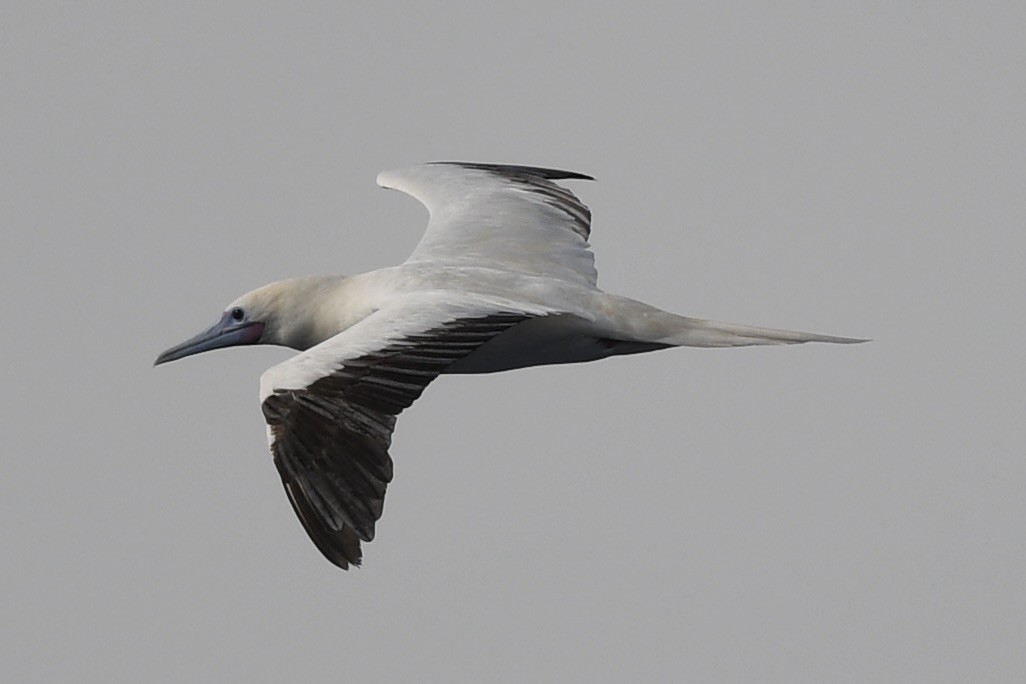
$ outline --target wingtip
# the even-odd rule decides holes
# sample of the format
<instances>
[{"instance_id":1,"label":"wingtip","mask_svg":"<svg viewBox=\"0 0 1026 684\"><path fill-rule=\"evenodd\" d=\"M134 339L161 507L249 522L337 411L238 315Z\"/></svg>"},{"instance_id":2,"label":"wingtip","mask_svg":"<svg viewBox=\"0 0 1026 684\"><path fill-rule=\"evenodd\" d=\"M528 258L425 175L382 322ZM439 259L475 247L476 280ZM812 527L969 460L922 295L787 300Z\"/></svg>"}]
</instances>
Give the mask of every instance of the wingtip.
<instances>
[{"instance_id":1,"label":"wingtip","mask_svg":"<svg viewBox=\"0 0 1026 684\"><path fill-rule=\"evenodd\" d=\"M571 171L540 167L451 161L435 161L405 168L384 170L376 176L376 184L382 188L402 191L419 198L417 193L411 189L418 183L431 180L432 167L446 167L457 169L481 171L507 181L513 181L529 179L535 181L579 180L596 181L591 175Z\"/></svg>"},{"instance_id":2,"label":"wingtip","mask_svg":"<svg viewBox=\"0 0 1026 684\"><path fill-rule=\"evenodd\" d=\"M450 161L436 161L427 163L430 165L447 165L484 171L501 175L524 175L537 177L549 180L585 180L594 181L595 177L574 171L562 170L553 168L508 164Z\"/></svg>"},{"instance_id":3,"label":"wingtip","mask_svg":"<svg viewBox=\"0 0 1026 684\"><path fill-rule=\"evenodd\" d=\"M319 539L313 538L314 543L329 562L343 570L347 571L351 568L359 568L363 563L362 549L359 540L347 539L343 534L340 544L338 540Z\"/></svg>"}]
</instances>

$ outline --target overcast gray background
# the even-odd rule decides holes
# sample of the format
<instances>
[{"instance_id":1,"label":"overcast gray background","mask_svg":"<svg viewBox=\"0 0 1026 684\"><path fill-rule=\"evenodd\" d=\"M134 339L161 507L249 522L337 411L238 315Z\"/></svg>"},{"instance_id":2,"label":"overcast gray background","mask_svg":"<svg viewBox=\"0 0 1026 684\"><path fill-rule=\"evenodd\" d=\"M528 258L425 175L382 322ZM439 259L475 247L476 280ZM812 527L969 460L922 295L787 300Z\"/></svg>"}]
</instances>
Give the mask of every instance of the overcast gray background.
<instances>
[{"instance_id":1,"label":"overcast gray background","mask_svg":"<svg viewBox=\"0 0 1026 684\"><path fill-rule=\"evenodd\" d=\"M1024 292L1026 285L1026 68L1022 3L882 3L858 9L714 3L647 9L529 2L452 5L446 11L373 3L205 3L137 4L5 2L0 22L2 258L2 662L2 681L1021 681L1026 674L1026 574ZM872 345L673 351L584 365L440 380L400 420L393 446L397 475L363 569L344 573L322 559L289 508L268 452L257 397L258 374L290 353L272 348L219 352L152 369L156 353L213 322L227 303L248 289L290 275L362 271L402 261L418 240L427 214L414 200L375 187L376 172L438 158L523 163L579 170L600 180L572 186L591 207L601 286L681 313L744 323L875 338Z\"/></svg>"}]
</instances>

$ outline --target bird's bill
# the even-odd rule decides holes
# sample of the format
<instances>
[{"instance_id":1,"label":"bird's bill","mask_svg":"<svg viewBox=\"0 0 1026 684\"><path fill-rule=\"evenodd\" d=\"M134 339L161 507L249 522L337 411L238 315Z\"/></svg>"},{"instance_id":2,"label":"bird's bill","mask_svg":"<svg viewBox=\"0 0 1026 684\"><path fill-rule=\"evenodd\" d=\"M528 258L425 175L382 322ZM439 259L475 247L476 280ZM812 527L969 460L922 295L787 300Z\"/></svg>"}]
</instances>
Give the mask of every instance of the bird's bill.
<instances>
[{"instance_id":1,"label":"bird's bill","mask_svg":"<svg viewBox=\"0 0 1026 684\"><path fill-rule=\"evenodd\" d=\"M261 337L264 327L263 323L250 321L239 323L232 319L230 312L226 312L219 321L208 329L189 339L175 346L168 349L159 355L154 364L157 365L207 351L222 348L256 343Z\"/></svg>"}]
</instances>

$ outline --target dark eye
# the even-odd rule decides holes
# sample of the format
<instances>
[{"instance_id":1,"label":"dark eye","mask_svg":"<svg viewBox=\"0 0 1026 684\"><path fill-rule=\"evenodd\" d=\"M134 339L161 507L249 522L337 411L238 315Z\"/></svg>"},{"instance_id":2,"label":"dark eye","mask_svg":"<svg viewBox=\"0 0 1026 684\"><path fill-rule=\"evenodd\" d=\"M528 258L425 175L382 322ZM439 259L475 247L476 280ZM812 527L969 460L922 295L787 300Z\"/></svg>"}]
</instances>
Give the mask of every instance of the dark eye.
<instances>
[{"instance_id":1,"label":"dark eye","mask_svg":"<svg viewBox=\"0 0 1026 684\"><path fill-rule=\"evenodd\" d=\"M231 309L230 314L233 320L237 321L241 321L245 318L245 314L244 310L240 307L235 307Z\"/></svg>"}]
</instances>

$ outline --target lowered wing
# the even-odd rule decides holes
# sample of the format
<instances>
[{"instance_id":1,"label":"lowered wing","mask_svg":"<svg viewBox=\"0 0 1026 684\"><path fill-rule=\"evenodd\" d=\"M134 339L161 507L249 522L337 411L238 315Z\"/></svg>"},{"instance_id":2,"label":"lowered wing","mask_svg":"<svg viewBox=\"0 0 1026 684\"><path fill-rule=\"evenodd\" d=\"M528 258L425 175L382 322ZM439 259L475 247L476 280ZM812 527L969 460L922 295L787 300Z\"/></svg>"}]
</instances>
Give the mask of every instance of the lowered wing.
<instances>
[{"instance_id":1,"label":"lowered wing","mask_svg":"<svg viewBox=\"0 0 1026 684\"><path fill-rule=\"evenodd\" d=\"M374 539L376 521L381 517L386 488L393 475L393 463L388 452L397 415L419 397L426 386L446 368L501 333L535 315L528 311L498 310L486 304L418 301L425 298L413 298L407 302L385 307L340 334L266 371L261 379L261 400L273 458L292 506L316 546L333 563L342 568L361 564L361 543Z\"/></svg>"}]
</instances>

